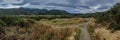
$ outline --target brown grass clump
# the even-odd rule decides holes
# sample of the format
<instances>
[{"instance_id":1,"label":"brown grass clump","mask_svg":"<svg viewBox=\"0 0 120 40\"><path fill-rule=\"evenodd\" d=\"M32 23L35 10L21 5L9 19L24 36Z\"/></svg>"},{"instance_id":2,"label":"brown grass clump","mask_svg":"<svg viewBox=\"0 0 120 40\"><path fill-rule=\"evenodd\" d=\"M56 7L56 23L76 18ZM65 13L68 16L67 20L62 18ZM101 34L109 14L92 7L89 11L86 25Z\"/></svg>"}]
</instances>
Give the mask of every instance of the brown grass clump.
<instances>
[{"instance_id":1,"label":"brown grass clump","mask_svg":"<svg viewBox=\"0 0 120 40\"><path fill-rule=\"evenodd\" d=\"M2 38L1 40L30 40L30 33L27 32L29 31L25 28L22 28L18 26L14 27L5 27L3 28L5 32L5 33Z\"/></svg>"},{"instance_id":2,"label":"brown grass clump","mask_svg":"<svg viewBox=\"0 0 120 40\"><path fill-rule=\"evenodd\" d=\"M95 34L94 32L95 35L94 40L120 40L120 31L117 31L113 33L112 34L111 30L109 30L105 28L99 28L95 29Z\"/></svg>"},{"instance_id":3,"label":"brown grass clump","mask_svg":"<svg viewBox=\"0 0 120 40\"><path fill-rule=\"evenodd\" d=\"M46 26L42 24L38 24L41 26L36 26L32 28L32 31L33 39L37 40L35 39L44 40L69 40L67 38L71 39L69 37L73 36L72 37L74 36L73 33L76 32L76 28L53 28L49 26Z\"/></svg>"},{"instance_id":4,"label":"brown grass clump","mask_svg":"<svg viewBox=\"0 0 120 40\"><path fill-rule=\"evenodd\" d=\"M88 26L94 28L92 27L96 27L97 24L95 22L97 21L93 18L88 18L86 19L90 22L88 22Z\"/></svg>"}]
</instances>

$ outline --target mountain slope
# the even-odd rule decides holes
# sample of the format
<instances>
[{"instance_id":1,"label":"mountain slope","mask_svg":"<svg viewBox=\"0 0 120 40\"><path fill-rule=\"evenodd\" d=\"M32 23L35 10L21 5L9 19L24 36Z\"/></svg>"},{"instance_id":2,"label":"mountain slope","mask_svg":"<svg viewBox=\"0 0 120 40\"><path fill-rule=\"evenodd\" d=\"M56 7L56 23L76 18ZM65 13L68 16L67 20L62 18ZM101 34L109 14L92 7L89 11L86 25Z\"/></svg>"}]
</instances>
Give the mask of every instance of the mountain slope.
<instances>
[{"instance_id":1,"label":"mountain slope","mask_svg":"<svg viewBox=\"0 0 120 40\"><path fill-rule=\"evenodd\" d=\"M0 9L0 15L67 15L71 13L66 12L68 11L54 9L52 10L40 9L35 9L23 8L20 8L16 9Z\"/></svg>"}]
</instances>

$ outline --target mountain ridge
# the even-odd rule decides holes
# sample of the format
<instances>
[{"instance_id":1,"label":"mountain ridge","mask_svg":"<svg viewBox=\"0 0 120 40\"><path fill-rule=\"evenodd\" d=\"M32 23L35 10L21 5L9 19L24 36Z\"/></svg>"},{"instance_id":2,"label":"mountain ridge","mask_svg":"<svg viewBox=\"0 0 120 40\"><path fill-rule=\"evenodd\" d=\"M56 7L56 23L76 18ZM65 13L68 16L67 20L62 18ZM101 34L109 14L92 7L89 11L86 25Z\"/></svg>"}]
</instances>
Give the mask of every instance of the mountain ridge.
<instances>
[{"instance_id":1,"label":"mountain ridge","mask_svg":"<svg viewBox=\"0 0 120 40\"><path fill-rule=\"evenodd\" d=\"M72 14L64 10L54 9L51 10L43 9L30 8L17 8L5 9L0 8L0 15L65 15Z\"/></svg>"}]
</instances>

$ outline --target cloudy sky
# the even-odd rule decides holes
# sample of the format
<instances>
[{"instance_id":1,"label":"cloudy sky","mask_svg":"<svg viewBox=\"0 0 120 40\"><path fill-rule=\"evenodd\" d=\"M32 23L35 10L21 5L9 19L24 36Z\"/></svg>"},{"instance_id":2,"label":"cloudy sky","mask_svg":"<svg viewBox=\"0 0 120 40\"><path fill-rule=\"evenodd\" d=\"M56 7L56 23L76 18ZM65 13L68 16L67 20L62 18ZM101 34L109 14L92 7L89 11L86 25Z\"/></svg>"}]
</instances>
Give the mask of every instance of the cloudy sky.
<instances>
[{"instance_id":1,"label":"cloudy sky","mask_svg":"<svg viewBox=\"0 0 120 40\"><path fill-rule=\"evenodd\" d=\"M114 5L118 2L120 2L120 0L0 0L0 8L8 9L9 8L18 8L22 7L27 8L33 8L44 9L48 9L48 10L52 9L56 9L65 10L72 13L86 13L93 12L104 11L108 9Z\"/></svg>"}]
</instances>

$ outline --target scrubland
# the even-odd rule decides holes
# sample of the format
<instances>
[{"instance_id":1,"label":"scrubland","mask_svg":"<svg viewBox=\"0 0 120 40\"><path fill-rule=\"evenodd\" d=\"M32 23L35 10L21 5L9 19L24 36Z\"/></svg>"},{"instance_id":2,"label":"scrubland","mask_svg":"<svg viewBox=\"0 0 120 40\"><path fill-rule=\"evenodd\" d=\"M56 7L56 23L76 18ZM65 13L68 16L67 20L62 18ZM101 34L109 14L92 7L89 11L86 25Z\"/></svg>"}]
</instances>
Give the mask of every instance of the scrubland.
<instances>
[{"instance_id":1,"label":"scrubland","mask_svg":"<svg viewBox=\"0 0 120 40\"><path fill-rule=\"evenodd\" d=\"M110 24L108 23L103 23L105 22L99 23L95 22L98 21L94 18L58 18L50 19L46 18L42 19L38 17L31 18L15 17L0 17L0 40L79 40L80 38L81 31L80 28L80 24L82 23L86 23L86 22L88 23L87 27L88 25L88 30L91 37L91 40L119 40L120 38L120 32L119 30L115 31L111 29L108 29L108 28Z\"/></svg>"},{"instance_id":2,"label":"scrubland","mask_svg":"<svg viewBox=\"0 0 120 40\"><path fill-rule=\"evenodd\" d=\"M0 40L79 40L79 35L80 37L79 33L80 35L80 30L78 24L85 22L87 21L83 18L68 18L54 19L45 19L37 20L26 18L21 18L23 19L20 18L18 19L22 19L19 21L17 20L18 18L16 19L17 18L12 18L8 19L10 18L5 19L3 18L1 22L0 31ZM11 19L15 19L13 20L12 20L9 22L4 20L10 20ZM8 22L9 23L4 23L4 22ZM21 25L23 26L18 26ZM11 23L12 22L14 23Z\"/></svg>"}]
</instances>

